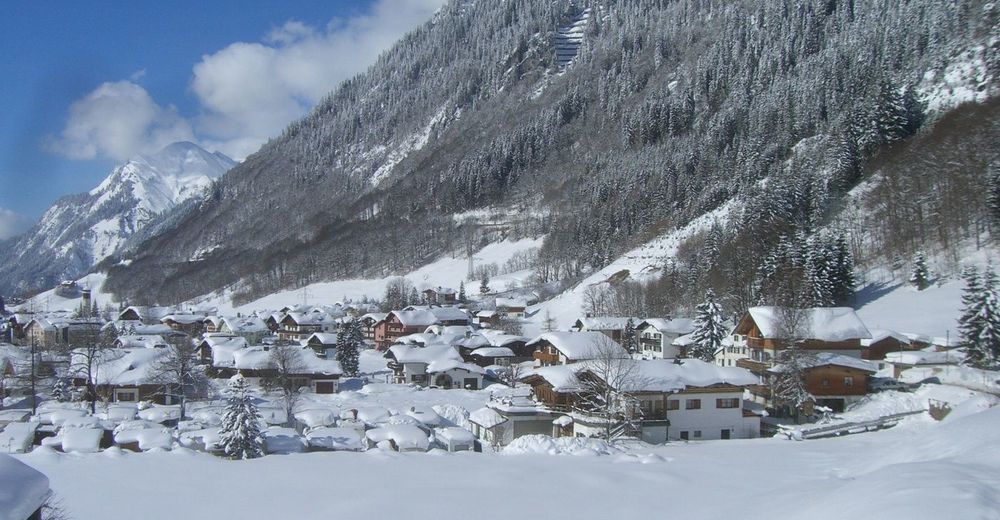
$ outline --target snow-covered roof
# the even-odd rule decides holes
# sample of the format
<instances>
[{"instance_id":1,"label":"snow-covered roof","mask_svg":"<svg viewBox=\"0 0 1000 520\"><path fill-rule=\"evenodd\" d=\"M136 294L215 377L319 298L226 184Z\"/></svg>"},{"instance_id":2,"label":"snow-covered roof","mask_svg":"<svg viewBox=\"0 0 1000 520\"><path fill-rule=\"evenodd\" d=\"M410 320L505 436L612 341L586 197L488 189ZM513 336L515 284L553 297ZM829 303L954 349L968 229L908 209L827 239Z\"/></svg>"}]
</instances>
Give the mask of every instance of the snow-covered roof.
<instances>
[{"instance_id":1,"label":"snow-covered roof","mask_svg":"<svg viewBox=\"0 0 1000 520\"><path fill-rule=\"evenodd\" d=\"M318 357L311 348L293 345L288 347L299 356L298 364L302 369L298 374L339 376L343 371L338 361ZM272 368L272 349L284 347L253 346L232 352L234 363L232 367L243 370L258 370Z\"/></svg>"},{"instance_id":2,"label":"snow-covered roof","mask_svg":"<svg viewBox=\"0 0 1000 520\"><path fill-rule=\"evenodd\" d=\"M674 339L671 343L672 345L680 347L686 347L691 345L695 343L695 341L692 334L685 334Z\"/></svg>"},{"instance_id":3,"label":"snow-covered roof","mask_svg":"<svg viewBox=\"0 0 1000 520\"><path fill-rule=\"evenodd\" d=\"M439 319L435 314L428 310L404 310L402 311L393 311L389 314L396 317L403 326L410 327L426 327L438 323Z\"/></svg>"},{"instance_id":4,"label":"snow-covered roof","mask_svg":"<svg viewBox=\"0 0 1000 520\"><path fill-rule=\"evenodd\" d=\"M222 326L234 333L242 333L246 334L251 333L263 333L269 330L264 320L256 316L250 316L246 317L226 317L222 319Z\"/></svg>"},{"instance_id":5,"label":"snow-covered roof","mask_svg":"<svg viewBox=\"0 0 1000 520\"><path fill-rule=\"evenodd\" d=\"M544 333L527 343L530 347L546 341L570 360L592 359L600 354L607 348L616 348L615 352L620 350L621 356L627 356L625 350L619 345L601 332L591 331L580 331L574 332L557 331Z\"/></svg>"},{"instance_id":6,"label":"snow-covered roof","mask_svg":"<svg viewBox=\"0 0 1000 520\"><path fill-rule=\"evenodd\" d=\"M492 428L507 421L508 419L492 408L487 407L483 407L472 412L469 416L469 421L487 429Z\"/></svg>"},{"instance_id":7,"label":"snow-covered roof","mask_svg":"<svg viewBox=\"0 0 1000 520\"><path fill-rule=\"evenodd\" d=\"M503 308L523 308L527 307L527 303L525 299L520 298L516 298L496 297L495 305L498 309Z\"/></svg>"},{"instance_id":8,"label":"snow-covered roof","mask_svg":"<svg viewBox=\"0 0 1000 520\"><path fill-rule=\"evenodd\" d=\"M142 324L133 326L134 333L142 335L168 335L174 332L168 325L163 324L141 325Z\"/></svg>"},{"instance_id":9,"label":"snow-covered roof","mask_svg":"<svg viewBox=\"0 0 1000 520\"><path fill-rule=\"evenodd\" d=\"M439 439L447 443L458 444L471 444L475 442L476 438L471 432L463 428L457 427L445 427L434 430L435 439Z\"/></svg>"},{"instance_id":10,"label":"snow-covered roof","mask_svg":"<svg viewBox=\"0 0 1000 520\"><path fill-rule=\"evenodd\" d=\"M447 326L441 325L431 325L424 331L425 333L443 335L445 334L455 336L453 335L463 336L463 337L474 330L469 325L451 325Z\"/></svg>"},{"instance_id":11,"label":"snow-covered roof","mask_svg":"<svg viewBox=\"0 0 1000 520\"><path fill-rule=\"evenodd\" d=\"M184 325L188 325L196 323L201 323L205 317L201 315L193 314L181 314L170 314L163 317L159 320L163 323L171 321Z\"/></svg>"},{"instance_id":12,"label":"snow-covered roof","mask_svg":"<svg viewBox=\"0 0 1000 520\"><path fill-rule=\"evenodd\" d=\"M625 387L618 390L666 392L679 391L689 387L698 388L721 384L740 386L758 384L758 378L746 369L735 367L725 367L695 359L684 359L679 362L659 359L655 360L633 360L635 367L635 374ZM588 363L584 361L583 366L589 370Z\"/></svg>"},{"instance_id":13,"label":"snow-covered roof","mask_svg":"<svg viewBox=\"0 0 1000 520\"><path fill-rule=\"evenodd\" d=\"M510 348L504 347L481 347L472 351L472 354L484 357L512 357L516 355Z\"/></svg>"},{"instance_id":14,"label":"snow-covered roof","mask_svg":"<svg viewBox=\"0 0 1000 520\"><path fill-rule=\"evenodd\" d=\"M459 352L452 346L445 344L433 344L425 347L420 347L408 345L394 345L389 348L389 352L393 355L398 363L420 363L429 364L436 361L451 361L462 362L464 361Z\"/></svg>"},{"instance_id":15,"label":"snow-covered roof","mask_svg":"<svg viewBox=\"0 0 1000 520\"><path fill-rule=\"evenodd\" d=\"M338 335L337 333L332 333L316 332L309 336L305 341L305 343L319 343L325 345L336 345L337 341Z\"/></svg>"},{"instance_id":16,"label":"snow-covered roof","mask_svg":"<svg viewBox=\"0 0 1000 520\"><path fill-rule=\"evenodd\" d=\"M831 342L870 338L871 334L852 308L846 307L831 307L827 308L814 308L802 309L803 317L802 334L804 339L811 339ZM780 333L782 308L769 306L752 307L747 311L760 330L763 338L776 338Z\"/></svg>"},{"instance_id":17,"label":"snow-covered roof","mask_svg":"<svg viewBox=\"0 0 1000 520\"><path fill-rule=\"evenodd\" d=\"M0 520L23 520L28 518L45 503L50 494L49 480L45 475L24 463L6 454L0 453Z\"/></svg>"},{"instance_id":18,"label":"snow-covered roof","mask_svg":"<svg viewBox=\"0 0 1000 520\"><path fill-rule=\"evenodd\" d=\"M477 365L451 359L436 359L428 364L426 371L429 373L439 373L457 369L481 375L485 374L485 370Z\"/></svg>"},{"instance_id":19,"label":"snow-covered roof","mask_svg":"<svg viewBox=\"0 0 1000 520\"><path fill-rule=\"evenodd\" d=\"M532 376L537 376L542 378L552 386L554 391L561 392L575 392L584 389L576 375L578 371L583 369L582 365L552 365L554 366L539 367L535 368L520 378L524 380Z\"/></svg>"},{"instance_id":20,"label":"snow-covered roof","mask_svg":"<svg viewBox=\"0 0 1000 520\"><path fill-rule=\"evenodd\" d=\"M433 307L429 310L439 321L461 321L463 320L467 322L469 319L469 315L464 311L456 307Z\"/></svg>"},{"instance_id":21,"label":"snow-covered roof","mask_svg":"<svg viewBox=\"0 0 1000 520\"><path fill-rule=\"evenodd\" d=\"M820 352L813 355L804 357L802 365L805 368L813 368L825 366L839 366L874 373L878 371L878 366L868 361L840 354L828 352ZM769 371L779 373L784 371L784 366L779 364L771 368Z\"/></svg>"},{"instance_id":22,"label":"snow-covered roof","mask_svg":"<svg viewBox=\"0 0 1000 520\"><path fill-rule=\"evenodd\" d=\"M121 348L153 348L159 346L166 346L167 344L161 335L135 334L133 335L122 335L117 338L116 343L120 345Z\"/></svg>"},{"instance_id":23,"label":"snow-covered roof","mask_svg":"<svg viewBox=\"0 0 1000 520\"><path fill-rule=\"evenodd\" d=\"M633 324L637 324L639 320L627 317L601 316L596 317L585 317L577 320L577 325L581 330L598 331L603 331L624 330L626 324L629 319L633 319Z\"/></svg>"},{"instance_id":24,"label":"snow-covered roof","mask_svg":"<svg viewBox=\"0 0 1000 520\"><path fill-rule=\"evenodd\" d=\"M241 337L217 337L211 336L205 338L201 344L210 347L212 358L212 365L218 367L230 367L234 366L234 358L233 353L237 351L248 347L247 341Z\"/></svg>"},{"instance_id":25,"label":"snow-covered roof","mask_svg":"<svg viewBox=\"0 0 1000 520\"><path fill-rule=\"evenodd\" d=\"M400 450L426 450L429 446L429 440L427 434L417 426L405 424L399 424L395 425L388 425L369 430L365 434L366 438L375 443L392 440Z\"/></svg>"},{"instance_id":26,"label":"snow-covered roof","mask_svg":"<svg viewBox=\"0 0 1000 520\"><path fill-rule=\"evenodd\" d=\"M499 330L487 329L478 330L478 334L486 338L491 346L501 347L512 343L521 342L526 342L529 338L517 335L511 335Z\"/></svg>"},{"instance_id":27,"label":"snow-covered roof","mask_svg":"<svg viewBox=\"0 0 1000 520\"><path fill-rule=\"evenodd\" d=\"M365 449L362 440L361 433L357 430L353 428L341 427L331 427L325 426L311 429L305 435L308 444L313 447L332 450L346 450L353 451Z\"/></svg>"},{"instance_id":28,"label":"snow-covered roof","mask_svg":"<svg viewBox=\"0 0 1000 520\"><path fill-rule=\"evenodd\" d=\"M903 334L892 330L878 329L870 329L871 338L862 339L860 344L864 347L868 347L881 341L891 338L903 344L909 345L911 343L910 338Z\"/></svg>"},{"instance_id":29,"label":"snow-covered roof","mask_svg":"<svg viewBox=\"0 0 1000 520\"><path fill-rule=\"evenodd\" d=\"M660 318L650 318L643 321L636 326L637 329L651 327L662 333L683 335L692 333L695 329L694 320L687 318L662 319Z\"/></svg>"},{"instance_id":30,"label":"snow-covered roof","mask_svg":"<svg viewBox=\"0 0 1000 520\"><path fill-rule=\"evenodd\" d=\"M957 364L965 359L965 355L961 352L951 351L938 352L934 351L919 350L915 351L887 352L885 356L885 361L892 364L909 365L928 365Z\"/></svg>"},{"instance_id":31,"label":"snow-covered roof","mask_svg":"<svg viewBox=\"0 0 1000 520\"><path fill-rule=\"evenodd\" d=\"M160 348L139 348L135 349L111 349L100 351L95 354L96 361L93 365L92 375L93 383L100 385L106 384L127 386L154 383L154 364L168 353L168 349ZM71 354L71 366L78 369L69 371L71 376L81 378L87 377L82 369L85 359L85 351L81 349L75 349Z\"/></svg>"},{"instance_id":32,"label":"snow-covered roof","mask_svg":"<svg viewBox=\"0 0 1000 520\"><path fill-rule=\"evenodd\" d=\"M388 313L372 312L373 313L368 313L360 317L361 320L370 320L377 323L383 321L387 317Z\"/></svg>"}]
</instances>

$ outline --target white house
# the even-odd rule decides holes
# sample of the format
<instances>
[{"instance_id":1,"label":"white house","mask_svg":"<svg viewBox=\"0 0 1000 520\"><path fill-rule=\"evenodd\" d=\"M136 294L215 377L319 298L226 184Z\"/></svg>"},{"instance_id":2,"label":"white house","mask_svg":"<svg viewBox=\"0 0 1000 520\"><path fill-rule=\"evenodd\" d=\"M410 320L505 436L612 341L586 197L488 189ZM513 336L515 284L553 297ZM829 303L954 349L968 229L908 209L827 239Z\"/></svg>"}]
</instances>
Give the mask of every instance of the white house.
<instances>
[{"instance_id":1,"label":"white house","mask_svg":"<svg viewBox=\"0 0 1000 520\"><path fill-rule=\"evenodd\" d=\"M677 338L691 333L694 329L693 320L685 318L668 319L650 318L639 323L636 327L636 332L639 342L642 359L670 359L681 357L681 349L673 343Z\"/></svg>"},{"instance_id":2,"label":"white house","mask_svg":"<svg viewBox=\"0 0 1000 520\"><path fill-rule=\"evenodd\" d=\"M662 360L622 360L623 364L632 364L633 377L619 383L617 390L632 398L639 411L630 421L639 428L638 433L645 442L662 443L671 440L701 440L751 438L759 436L760 416L744 410L743 394L744 386L757 383L757 378L747 370L734 367L721 367L695 359L688 359L677 362ZM553 424L556 435L595 436L604 434L605 423L601 417L588 412L587 404L578 397L594 384L604 384L599 367L587 362L577 364L539 368L521 379L532 386L535 396L546 408L569 415L573 420Z\"/></svg>"},{"instance_id":3,"label":"white house","mask_svg":"<svg viewBox=\"0 0 1000 520\"><path fill-rule=\"evenodd\" d=\"M433 342L423 346L415 344L397 344L390 347L384 356L389 360L387 365L393 372L393 383L411 383L421 386L431 385L446 388L482 389L485 372L481 367L465 361L457 349L448 343Z\"/></svg>"}]
</instances>

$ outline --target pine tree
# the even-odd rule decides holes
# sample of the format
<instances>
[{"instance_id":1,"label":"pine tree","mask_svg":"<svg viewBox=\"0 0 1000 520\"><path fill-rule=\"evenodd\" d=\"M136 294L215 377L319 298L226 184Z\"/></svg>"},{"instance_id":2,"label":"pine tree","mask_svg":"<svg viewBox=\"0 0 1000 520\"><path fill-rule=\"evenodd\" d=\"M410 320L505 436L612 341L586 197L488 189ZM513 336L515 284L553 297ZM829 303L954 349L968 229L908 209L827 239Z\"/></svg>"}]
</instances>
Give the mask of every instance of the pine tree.
<instances>
[{"instance_id":1,"label":"pine tree","mask_svg":"<svg viewBox=\"0 0 1000 520\"><path fill-rule=\"evenodd\" d=\"M834 305L846 305L850 304L854 291L857 282L854 273L854 261L845 237L839 234L834 243L834 264L832 280L833 290L832 296Z\"/></svg>"},{"instance_id":2,"label":"pine tree","mask_svg":"<svg viewBox=\"0 0 1000 520\"><path fill-rule=\"evenodd\" d=\"M692 339L694 343L692 350L687 355L707 362L714 362L716 352L721 348L723 340L727 334L724 326L722 309L716 301L714 291L708 289L705 295L705 301L697 306L694 325L695 329L692 334Z\"/></svg>"},{"instance_id":3,"label":"pine tree","mask_svg":"<svg viewBox=\"0 0 1000 520\"><path fill-rule=\"evenodd\" d=\"M980 348L980 337L983 327L979 316L984 302L982 281L977 270L970 266L963 269L962 275L965 285L961 299L962 305L962 311L959 321L960 344L966 349L968 363L977 366L984 364L987 357L986 352Z\"/></svg>"},{"instance_id":4,"label":"pine tree","mask_svg":"<svg viewBox=\"0 0 1000 520\"><path fill-rule=\"evenodd\" d=\"M458 302L462 303L466 302L466 294L465 290L464 281L460 281L458 297Z\"/></svg>"},{"instance_id":5,"label":"pine tree","mask_svg":"<svg viewBox=\"0 0 1000 520\"><path fill-rule=\"evenodd\" d=\"M408 305L419 305L421 302L421 298L420 294L415 286L413 286L410 291L408 299Z\"/></svg>"},{"instance_id":6,"label":"pine tree","mask_svg":"<svg viewBox=\"0 0 1000 520\"><path fill-rule=\"evenodd\" d=\"M638 340L635 327L634 320L630 317L626 322L623 332L622 339L622 346L631 354L636 354L639 350Z\"/></svg>"},{"instance_id":7,"label":"pine tree","mask_svg":"<svg viewBox=\"0 0 1000 520\"><path fill-rule=\"evenodd\" d=\"M336 357L345 375L353 377L357 376L359 372L359 351L362 347L363 341L363 334L360 320L354 318L345 325L340 332L337 339L337 346Z\"/></svg>"},{"instance_id":8,"label":"pine tree","mask_svg":"<svg viewBox=\"0 0 1000 520\"><path fill-rule=\"evenodd\" d=\"M59 377L54 383L50 396L58 402L65 402L70 400L71 394L69 386L66 380Z\"/></svg>"},{"instance_id":9,"label":"pine tree","mask_svg":"<svg viewBox=\"0 0 1000 520\"><path fill-rule=\"evenodd\" d=\"M227 456L234 459L251 459L263 456L263 436L260 430L260 423L261 417L252 399L248 384L242 375L237 374L230 379L227 390L228 396L227 404L223 415L219 434L221 447Z\"/></svg>"},{"instance_id":10,"label":"pine tree","mask_svg":"<svg viewBox=\"0 0 1000 520\"><path fill-rule=\"evenodd\" d=\"M996 290L986 290L983 295L983 301L979 317L982 327L979 338L979 349L984 355L979 365L982 368L993 369L1000 360L1000 304Z\"/></svg>"},{"instance_id":11,"label":"pine tree","mask_svg":"<svg viewBox=\"0 0 1000 520\"><path fill-rule=\"evenodd\" d=\"M490 282L489 275L484 272L481 282L480 287L480 294L485 295L490 293L489 280Z\"/></svg>"},{"instance_id":12,"label":"pine tree","mask_svg":"<svg viewBox=\"0 0 1000 520\"><path fill-rule=\"evenodd\" d=\"M996 162L991 166L992 173L988 180L988 200L987 198L988 213L991 217L995 226L1000 229L1000 162ZM2 305L0 305L0 311L2 311Z\"/></svg>"},{"instance_id":13,"label":"pine tree","mask_svg":"<svg viewBox=\"0 0 1000 520\"><path fill-rule=\"evenodd\" d=\"M927 288L929 284L929 274L926 262L926 258L923 251L919 251L914 255L913 264L909 280L917 289L921 291Z\"/></svg>"}]
</instances>

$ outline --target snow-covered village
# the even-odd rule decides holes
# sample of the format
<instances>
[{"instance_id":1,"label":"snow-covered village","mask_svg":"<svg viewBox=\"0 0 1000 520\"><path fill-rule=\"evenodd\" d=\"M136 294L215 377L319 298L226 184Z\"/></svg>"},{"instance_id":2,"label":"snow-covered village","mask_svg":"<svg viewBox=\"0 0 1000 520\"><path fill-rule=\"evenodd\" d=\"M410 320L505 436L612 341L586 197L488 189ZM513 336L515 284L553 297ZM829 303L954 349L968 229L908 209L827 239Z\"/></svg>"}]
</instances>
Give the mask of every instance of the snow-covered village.
<instances>
[{"instance_id":1,"label":"snow-covered village","mask_svg":"<svg viewBox=\"0 0 1000 520\"><path fill-rule=\"evenodd\" d=\"M61 1L9 5L0 32L18 43L0 58L0 75L20 79L0 99L11 125L0 126L0 520L421 517L464 514L481 518L756 518L1000 519L1000 4L981 0L839 1L372 0L333 2L96 5Z\"/></svg>"}]
</instances>

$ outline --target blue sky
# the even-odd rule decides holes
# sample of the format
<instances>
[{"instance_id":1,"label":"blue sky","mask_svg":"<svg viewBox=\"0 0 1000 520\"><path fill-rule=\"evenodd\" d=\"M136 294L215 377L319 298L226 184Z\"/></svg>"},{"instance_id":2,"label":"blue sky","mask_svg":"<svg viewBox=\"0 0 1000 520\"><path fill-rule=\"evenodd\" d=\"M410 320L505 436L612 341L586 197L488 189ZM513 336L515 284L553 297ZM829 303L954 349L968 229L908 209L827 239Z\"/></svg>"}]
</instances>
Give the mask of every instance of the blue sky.
<instances>
[{"instance_id":1,"label":"blue sky","mask_svg":"<svg viewBox=\"0 0 1000 520\"><path fill-rule=\"evenodd\" d=\"M444 0L286 1L253 2L243 1L92 2L39 0L5 2L0 24L0 146L0 240L22 230L60 196L91 190L118 163L137 154L151 152L175 140L190 140L241 160L294 119L303 115L317 100L344 79L364 70L390 43L429 18Z\"/></svg>"}]
</instances>

